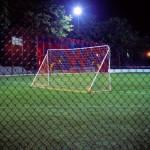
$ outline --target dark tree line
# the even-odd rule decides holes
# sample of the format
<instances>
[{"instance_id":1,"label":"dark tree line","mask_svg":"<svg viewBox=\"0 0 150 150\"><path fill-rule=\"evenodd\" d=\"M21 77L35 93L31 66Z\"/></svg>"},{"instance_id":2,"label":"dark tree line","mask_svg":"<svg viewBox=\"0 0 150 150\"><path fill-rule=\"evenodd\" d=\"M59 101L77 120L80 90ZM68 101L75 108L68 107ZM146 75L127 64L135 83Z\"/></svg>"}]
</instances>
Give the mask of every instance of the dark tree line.
<instances>
[{"instance_id":1,"label":"dark tree line","mask_svg":"<svg viewBox=\"0 0 150 150\"><path fill-rule=\"evenodd\" d=\"M68 32L72 31L72 26L70 23L70 22L72 18L70 16L66 15L66 12L64 6L59 3L55 0L49 0L51 1L45 0L31 0L33 1L28 0L24 1L20 0L2 0L3 3L7 3L4 5L3 4L3 9L7 9L8 15L6 16L5 14L5 19L9 20L10 24L10 28L17 27L15 26L20 26L26 28L31 28L32 30L32 32L34 32L37 34L45 34L54 37L66 37L68 33ZM6 20L5 20L1 18L5 24L7 23Z\"/></svg>"},{"instance_id":2,"label":"dark tree line","mask_svg":"<svg viewBox=\"0 0 150 150\"><path fill-rule=\"evenodd\" d=\"M6 35L5 30L7 31L8 28L12 28L16 26L20 26L24 28L30 28L33 33L40 34L44 34L48 36L55 37L65 37L77 39L86 40L97 42L101 42L110 45L111 51L112 65L116 66L135 65L149 65L149 62L144 53L150 48L150 42L149 44L150 35L141 36L139 32L134 29L127 19L117 17L106 20L101 22L97 20L96 16L89 14L85 14L79 17L72 17L66 13L65 7L63 5L60 0L34 0L32 1L28 0L24 1L20 0L1 0L0 22L1 30L1 41Z\"/></svg>"}]
</instances>

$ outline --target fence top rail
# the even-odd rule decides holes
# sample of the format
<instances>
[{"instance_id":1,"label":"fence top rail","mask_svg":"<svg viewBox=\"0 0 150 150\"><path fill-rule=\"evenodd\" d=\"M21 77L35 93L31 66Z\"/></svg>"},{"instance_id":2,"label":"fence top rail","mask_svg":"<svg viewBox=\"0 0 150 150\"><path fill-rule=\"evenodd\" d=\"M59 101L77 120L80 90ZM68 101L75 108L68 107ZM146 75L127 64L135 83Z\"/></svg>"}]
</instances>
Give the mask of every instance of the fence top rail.
<instances>
[{"instance_id":1,"label":"fence top rail","mask_svg":"<svg viewBox=\"0 0 150 150\"><path fill-rule=\"evenodd\" d=\"M150 73L150 69L110 69L110 73Z\"/></svg>"}]
</instances>

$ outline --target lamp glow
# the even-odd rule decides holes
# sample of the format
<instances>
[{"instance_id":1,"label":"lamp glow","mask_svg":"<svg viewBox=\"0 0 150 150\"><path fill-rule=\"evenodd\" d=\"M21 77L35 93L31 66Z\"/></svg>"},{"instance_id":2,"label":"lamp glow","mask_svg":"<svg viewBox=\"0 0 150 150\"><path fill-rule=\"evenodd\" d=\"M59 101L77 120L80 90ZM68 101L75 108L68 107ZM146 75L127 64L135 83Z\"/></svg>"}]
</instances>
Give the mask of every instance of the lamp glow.
<instances>
[{"instance_id":1,"label":"lamp glow","mask_svg":"<svg viewBox=\"0 0 150 150\"><path fill-rule=\"evenodd\" d=\"M146 53L147 57L149 57L150 59L150 51Z\"/></svg>"},{"instance_id":2,"label":"lamp glow","mask_svg":"<svg viewBox=\"0 0 150 150\"><path fill-rule=\"evenodd\" d=\"M81 7L75 7L74 10L74 14L78 16L81 15L82 11Z\"/></svg>"}]
</instances>

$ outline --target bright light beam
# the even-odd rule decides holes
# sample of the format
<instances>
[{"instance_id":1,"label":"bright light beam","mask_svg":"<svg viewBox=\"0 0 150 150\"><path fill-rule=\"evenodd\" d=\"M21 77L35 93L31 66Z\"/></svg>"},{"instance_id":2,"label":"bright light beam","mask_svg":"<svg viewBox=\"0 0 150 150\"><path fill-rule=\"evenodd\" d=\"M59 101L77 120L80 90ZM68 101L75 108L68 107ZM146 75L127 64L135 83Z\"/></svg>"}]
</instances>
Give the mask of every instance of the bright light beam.
<instances>
[{"instance_id":1,"label":"bright light beam","mask_svg":"<svg viewBox=\"0 0 150 150\"><path fill-rule=\"evenodd\" d=\"M82 14L82 8L78 6L79 7L75 7L73 11L75 15L79 16L80 15Z\"/></svg>"}]
</instances>

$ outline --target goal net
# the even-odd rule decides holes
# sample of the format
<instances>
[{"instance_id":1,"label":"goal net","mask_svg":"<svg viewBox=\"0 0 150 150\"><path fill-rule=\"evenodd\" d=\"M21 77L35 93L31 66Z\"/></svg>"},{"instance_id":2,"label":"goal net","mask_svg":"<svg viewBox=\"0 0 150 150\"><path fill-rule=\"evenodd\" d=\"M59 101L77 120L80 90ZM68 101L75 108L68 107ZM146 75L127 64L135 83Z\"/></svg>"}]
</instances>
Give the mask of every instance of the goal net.
<instances>
[{"instance_id":1,"label":"goal net","mask_svg":"<svg viewBox=\"0 0 150 150\"><path fill-rule=\"evenodd\" d=\"M67 91L78 92L107 91L111 90L110 75L110 49L108 45L102 45L104 46L86 47L82 48L66 49L51 49L47 50L47 54L46 54L40 67L32 83L32 86L36 87L40 87L55 90Z\"/></svg>"}]
</instances>

